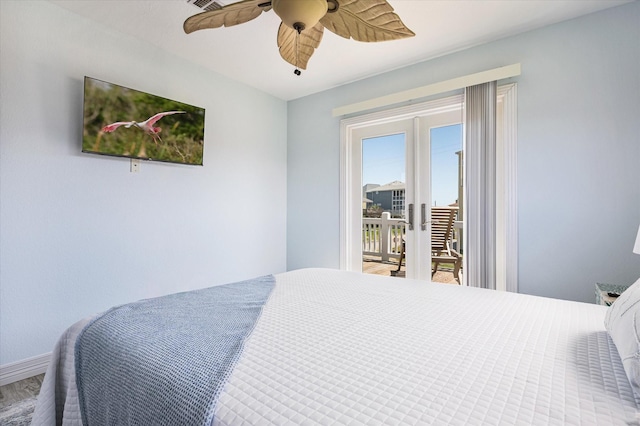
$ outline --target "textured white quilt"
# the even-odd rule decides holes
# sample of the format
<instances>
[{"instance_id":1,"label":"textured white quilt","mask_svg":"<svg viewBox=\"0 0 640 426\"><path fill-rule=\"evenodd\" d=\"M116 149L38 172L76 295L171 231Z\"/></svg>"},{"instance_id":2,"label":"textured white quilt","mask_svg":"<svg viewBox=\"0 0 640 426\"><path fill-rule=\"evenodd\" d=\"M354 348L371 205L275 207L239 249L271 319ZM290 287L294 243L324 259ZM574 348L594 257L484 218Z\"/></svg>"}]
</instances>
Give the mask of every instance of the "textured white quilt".
<instances>
[{"instance_id":1,"label":"textured white quilt","mask_svg":"<svg viewBox=\"0 0 640 426\"><path fill-rule=\"evenodd\" d=\"M640 400L634 396L615 348L603 326L606 307L495 291L320 269L307 269L276 275L276 286L217 405L216 425L590 425L639 424ZM80 425L73 372L73 340L82 325L78 323L63 336L56 350L39 398L33 425Z\"/></svg>"}]
</instances>

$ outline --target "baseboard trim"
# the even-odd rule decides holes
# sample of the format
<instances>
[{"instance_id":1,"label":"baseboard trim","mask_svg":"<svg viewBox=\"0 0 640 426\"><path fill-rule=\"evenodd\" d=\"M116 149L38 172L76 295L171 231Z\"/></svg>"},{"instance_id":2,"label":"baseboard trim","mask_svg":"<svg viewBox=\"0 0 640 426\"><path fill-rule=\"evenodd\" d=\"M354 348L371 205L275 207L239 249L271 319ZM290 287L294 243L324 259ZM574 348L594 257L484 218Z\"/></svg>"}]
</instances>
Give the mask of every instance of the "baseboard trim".
<instances>
[{"instance_id":1,"label":"baseboard trim","mask_svg":"<svg viewBox=\"0 0 640 426\"><path fill-rule=\"evenodd\" d=\"M51 352L44 354L7 364L0 366L0 387L14 382L45 373L50 361L52 354Z\"/></svg>"}]
</instances>

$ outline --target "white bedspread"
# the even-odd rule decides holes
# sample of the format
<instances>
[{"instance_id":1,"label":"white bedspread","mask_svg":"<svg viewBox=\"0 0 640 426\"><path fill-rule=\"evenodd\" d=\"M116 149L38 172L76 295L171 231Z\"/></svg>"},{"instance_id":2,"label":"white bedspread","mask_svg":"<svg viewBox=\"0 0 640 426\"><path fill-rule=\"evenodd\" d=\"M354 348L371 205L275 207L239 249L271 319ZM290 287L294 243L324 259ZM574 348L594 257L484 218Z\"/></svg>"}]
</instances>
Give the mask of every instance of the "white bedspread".
<instances>
[{"instance_id":1,"label":"white bedspread","mask_svg":"<svg viewBox=\"0 0 640 426\"><path fill-rule=\"evenodd\" d=\"M275 288L218 403L215 425L414 425L431 424L454 425L613 425L639 424L640 401L633 394L615 347L604 329L603 320L606 308L602 306L471 288L318 269L306 269L277 275ZM55 355L45 380L33 424L55 424L55 406L65 416L57 424L77 425L80 419L68 357L74 346L65 343ZM73 329L61 339L73 341Z\"/></svg>"}]
</instances>

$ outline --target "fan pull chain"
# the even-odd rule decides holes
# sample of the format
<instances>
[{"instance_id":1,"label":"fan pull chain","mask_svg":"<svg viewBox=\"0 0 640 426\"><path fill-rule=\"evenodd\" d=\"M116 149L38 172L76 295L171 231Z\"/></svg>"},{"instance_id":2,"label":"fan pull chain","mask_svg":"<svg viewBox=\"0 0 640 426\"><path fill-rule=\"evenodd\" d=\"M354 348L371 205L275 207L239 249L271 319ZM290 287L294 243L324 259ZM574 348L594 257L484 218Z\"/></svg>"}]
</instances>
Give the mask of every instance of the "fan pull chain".
<instances>
[{"instance_id":1,"label":"fan pull chain","mask_svg":"<svg viewBox=\"0 0 640 426\"><path fill-rule=\"evenodd\" d=\"M294 70L294 74L300 77L301 73L301 72L298 66L299 56L299 48L300 30L296 31L296 48L295 46L296 52L295 54L296 60L295 59L296 65L296 69Z\"/></svg>"}]
</instances>

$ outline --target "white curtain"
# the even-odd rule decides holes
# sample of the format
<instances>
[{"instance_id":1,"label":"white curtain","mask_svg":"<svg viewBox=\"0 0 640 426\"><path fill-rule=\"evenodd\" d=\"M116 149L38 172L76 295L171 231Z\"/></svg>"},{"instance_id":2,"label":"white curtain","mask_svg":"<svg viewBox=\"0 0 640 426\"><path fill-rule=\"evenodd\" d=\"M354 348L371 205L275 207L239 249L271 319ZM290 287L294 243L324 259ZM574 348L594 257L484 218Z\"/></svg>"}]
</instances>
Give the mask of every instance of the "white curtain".
<instances>
[{"instance_id":1,"label":"white curtain","mask_svg":"<svg viewBox=\"0 0 640 426\"><path fill-rule=\"evenodd\" d=\"M496 117L497 81L486 83L465 88L465 112L466 164L465 215L467 243L466 252L467 284L471 286L492 289L496 289Z\"/></svg>"}]
</instances>

